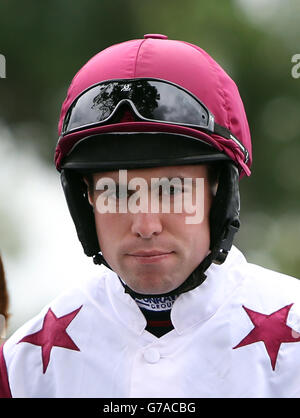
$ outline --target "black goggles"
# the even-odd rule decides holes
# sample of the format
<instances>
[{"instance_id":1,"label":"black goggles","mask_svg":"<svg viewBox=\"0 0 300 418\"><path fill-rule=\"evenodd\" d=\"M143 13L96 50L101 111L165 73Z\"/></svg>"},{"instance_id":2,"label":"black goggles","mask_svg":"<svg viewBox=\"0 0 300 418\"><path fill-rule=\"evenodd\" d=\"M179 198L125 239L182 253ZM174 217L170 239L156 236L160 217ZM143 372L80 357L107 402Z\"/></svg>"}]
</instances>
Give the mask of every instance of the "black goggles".
<instances>
[{"instance_id":1,"label":"black goggles","mask_svg":"<svg viewBox=\"0 0 300 418\"><path fill-rule=\"evenodd\" d=\"M151 122L155 122L179 125L201 129L210 133L214 133L223 137L234 141L240 148L244 154L246 163L249 159L249 155L247 149L243 145L228 129L216 123L213 115L203 103L190 92L175 84L164 80L139 78L140 79L126 79L105 81L95 85L82 92L78 98L76 98L69 108L64 119L62 131L63 136L83 129L102 125L111 120L121 106L125 104L130 105L137 117L141 120Z\"/></svg>"}]
</instances>

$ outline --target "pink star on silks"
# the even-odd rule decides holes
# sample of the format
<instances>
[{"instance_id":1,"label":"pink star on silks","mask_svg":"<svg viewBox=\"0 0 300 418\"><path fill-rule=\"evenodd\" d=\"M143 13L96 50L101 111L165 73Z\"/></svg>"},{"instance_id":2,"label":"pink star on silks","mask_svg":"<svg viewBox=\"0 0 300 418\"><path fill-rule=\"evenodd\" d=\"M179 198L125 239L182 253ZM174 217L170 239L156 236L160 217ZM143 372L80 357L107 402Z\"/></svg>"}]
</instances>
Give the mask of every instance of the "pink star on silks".
<instances>
[{"instance_id":1,"label":"pink star on silks","mask_svg":"<svg viewBox=\"0 0 300 418\"><path fill-rule=\"evenodd\" d=\"M275 370L276 363L279 350L282 343L299 342L300 340L300 334L286 324L288 314L293 304L290 304L268 315L253 311L243 306L250 319L255 326L245 338L237 345L233 349L261 341L265 343L264 344L271 361L272 369Z\"/></svg>"},{"instance_id":2,"label":"pink star on silks","mask_svg":"<svg viewBox=\"0 0 300 418\"><path fill-rule=\"evenodd\" d=\"M29 335L20 340L19 343L23 342L27 342L41 347L42 351L43 373L45 373L49 364L51 351L54 346L61 347L73 350L80 351L68 334L67 335L66 329L78 313L82 306L79 307L79 308L70 313L65 315L58 318L56 316L50 308L44 318L42 329L39 331Z\"/></svg>"}]
</instances>

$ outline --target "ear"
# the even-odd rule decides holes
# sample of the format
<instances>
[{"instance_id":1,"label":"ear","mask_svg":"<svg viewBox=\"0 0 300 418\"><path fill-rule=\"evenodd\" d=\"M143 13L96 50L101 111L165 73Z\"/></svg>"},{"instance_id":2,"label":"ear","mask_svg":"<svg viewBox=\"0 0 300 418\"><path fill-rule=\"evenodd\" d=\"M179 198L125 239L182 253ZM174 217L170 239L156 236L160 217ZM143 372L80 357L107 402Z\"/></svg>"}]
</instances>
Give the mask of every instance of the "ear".
<instances>
[{"instance_id":1,"label":"ear","mask_svg":"<svg viewBox=\"0 0 300 418\"><path fill-rule=\"evenodd\" d=\"M87 189L87 195L89 204L93 207L94 205L94 200L92 186L90 181L84 176L83 178L85 185L86 183Z\"/></svg>"}]
</instances>

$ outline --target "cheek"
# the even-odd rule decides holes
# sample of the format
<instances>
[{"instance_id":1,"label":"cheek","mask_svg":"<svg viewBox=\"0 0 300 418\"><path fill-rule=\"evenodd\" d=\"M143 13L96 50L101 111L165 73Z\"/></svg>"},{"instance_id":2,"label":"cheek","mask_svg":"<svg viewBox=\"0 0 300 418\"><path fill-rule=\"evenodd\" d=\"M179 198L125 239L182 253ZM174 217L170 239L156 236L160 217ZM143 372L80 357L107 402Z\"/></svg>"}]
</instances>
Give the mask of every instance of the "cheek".
<instances>
[{"instance_id":1,"label":"cheek","mask_svg":"<svg viewBox=\"0 0 300 418\"><path fill-rule=\"evenodd\" d=\"M95 222L98 239L101 250L101 251L105 251L110 245L112 247L116 239L115 236L117 230L116 227L116 223L112 218L111 214L99 214L95 215Z\"/></svg>"},{"instance_id":2,"label":"cheek","mask_svg":"<svg viewBox=\"0 0 300 418\"><path fill-rule=\"evenodd\" d=\"M176 235L183 238L183 247L187 257L192 263L196 263L196 265L208 254L210 247L210 224L209 217L212 200L210 189L205 188L203 199L203 207L199 211L199 217L194 214L190 218L190 214L183 213L178 216L177 222L173 222L173 231L174 229L174 225L177 225ZM199 223L194 223L192 222L201 219ZM188 218L191 222L192 223L186 223Z\"/></svg>"},{"instance_id":3,"label":"cheek","mask_svg":"<svg viewBox=\"0 0 300 418\"><path fill-rule=\"evenodd\" d=\"M205 257L209 254L210 248L210 230L208 221L203 221L203 223L199 225L193 225L189 228L188 232L188 236L189 242L185 247L189 249L187 257L190 261L191 265L195 268L198 264L202 262Z\"/></svg>"},{"instance_id":4,"label":"cheek","mask_svg":"<svg viewBox=\"0 0 300 418\"><path fill-rule=\"evenodd\" d=\"M95 213L95 220L96 230L101 251L102 251L104 256L111 258L117 253L117 248L124 238L128 229L128 220L123 216L119 214L112 214L108 213L104 214Z\"/></svg>"},{"instance_id":5,"label":"cheek","mask_svg":"<svg viewBox=\"0 0 300 418\"><path fill-rule=\"evenodd\" d=\"M195 225L187 225L186 228L186 233L187 239L189 239L194 248L198 248L198 249L202 247L206 248L209 244L210 238L210 232L209 221L207 217L206 216L202 223Z\"/></svg>"}]
</instances>

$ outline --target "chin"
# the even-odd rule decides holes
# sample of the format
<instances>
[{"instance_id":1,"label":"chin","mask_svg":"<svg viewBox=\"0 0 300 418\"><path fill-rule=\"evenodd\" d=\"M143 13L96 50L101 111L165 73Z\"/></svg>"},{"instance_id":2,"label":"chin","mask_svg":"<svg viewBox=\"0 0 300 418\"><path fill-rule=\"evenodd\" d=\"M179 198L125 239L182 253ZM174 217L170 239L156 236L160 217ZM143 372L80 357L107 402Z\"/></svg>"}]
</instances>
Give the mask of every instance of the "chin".
<instances>
[{"instance_id":1,"label":"chin","mask_svg":"<svg viewBox=\"0 0 300 418\"><path fill-rule=\"evenodd\" d=\"M167 282L163 283L162 282L161 278L159 279L159 283L155 283L155 280L149 278L144 280L148 282L142 285L141 281L140 279L138 284L134 283L131 283L127 282L127 285L134 291L141 294L150 295L156 295L165 294L171 292L181 284L175 285L172 283ZM150 282L151 279L151 284Z\"/></svg>"}]
</instances>

